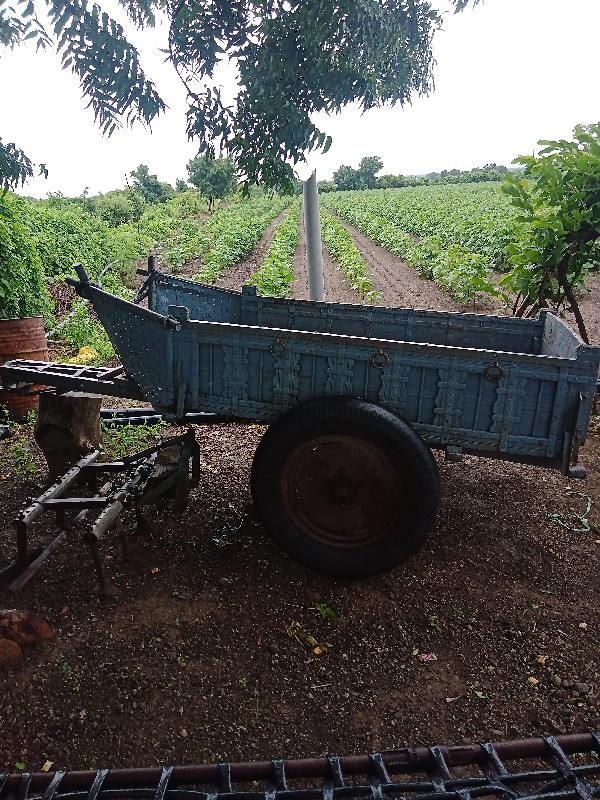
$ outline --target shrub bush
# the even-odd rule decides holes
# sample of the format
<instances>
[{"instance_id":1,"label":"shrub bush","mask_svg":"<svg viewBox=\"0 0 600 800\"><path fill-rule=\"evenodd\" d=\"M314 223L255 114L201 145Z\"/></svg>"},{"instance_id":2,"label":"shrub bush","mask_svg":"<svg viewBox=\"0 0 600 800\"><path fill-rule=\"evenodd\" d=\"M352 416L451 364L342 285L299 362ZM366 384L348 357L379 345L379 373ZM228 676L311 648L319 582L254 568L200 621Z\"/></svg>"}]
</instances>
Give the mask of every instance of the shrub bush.
<instances>
[{"instance_id":1,"label":"shrub bush","mask_svg":"<svg viewBox=\"0 0 600 800\"><path fill-rule=\"evenodd\" d=\"M51 313L52 303L45 285L42 262L26 230L18 221L18 215L15 211L13 198L8 194L0 198L0 318L18 318L41 315L49 317Z\"/></svg>"}]
</instances>

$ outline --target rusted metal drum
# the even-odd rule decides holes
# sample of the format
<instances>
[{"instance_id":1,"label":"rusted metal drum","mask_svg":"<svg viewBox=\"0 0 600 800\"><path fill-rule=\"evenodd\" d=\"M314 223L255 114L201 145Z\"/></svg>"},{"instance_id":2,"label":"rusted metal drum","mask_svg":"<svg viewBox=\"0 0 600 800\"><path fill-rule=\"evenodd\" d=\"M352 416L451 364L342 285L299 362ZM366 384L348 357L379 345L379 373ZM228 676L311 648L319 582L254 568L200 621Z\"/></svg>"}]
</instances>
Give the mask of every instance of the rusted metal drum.
<instances>
[{"instance_id":1,"label":"rusted metal drum","mask_svg":"<svg viewBox=\"0 0 600 800\"><path fill-rule=\"evenodd\" d=\"M0 320L0 364L15 359L22 359L48 361L48 352L42 317L29 317L20 319L8 319ZM12 417L18 421L23 421L30 410L36 408L38 404L38 396L20 396L0 389L0 404L7 406ZM42 386L33 386L31 391L40 390Z\"/></svg>"}]
</instances>

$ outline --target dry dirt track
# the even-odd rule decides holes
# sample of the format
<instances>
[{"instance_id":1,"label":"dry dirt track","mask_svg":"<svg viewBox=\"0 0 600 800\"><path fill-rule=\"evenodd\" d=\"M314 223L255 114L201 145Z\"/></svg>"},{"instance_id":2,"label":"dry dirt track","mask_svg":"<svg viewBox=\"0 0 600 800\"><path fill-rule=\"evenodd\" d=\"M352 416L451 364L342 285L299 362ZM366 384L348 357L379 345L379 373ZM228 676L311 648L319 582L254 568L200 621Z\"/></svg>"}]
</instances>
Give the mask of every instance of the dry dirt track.
<instances>
[{"instance_id":1,"label":"dry dirt track","mask_svg":"<svg viewBox=\"0 0 600 800\"><path fill-rule=\"evenodd\" d=\"M17 601L18 605L46 616L59 631L55 647L28 656L22 673L0 677L0 769L21 762L33 770L49 759L60 767L119 766L355 753L414 744L456 743L598 728L600 691L600 636L598 619L600 532L575 532L551 522L547 514L586 509L586 499L568 492L581 492L592 497L591 522L600 524L600 422L597 418L592 438L582 453L591 473L586 482L571 483L556 472L472 458L456 465L439 461L444 494L439 522L427 546L404 565L383 576L352 582L331 579L305 570L274 548L252 514L247 483L252 456L263 430L260 426L226 425L198 430L204 456L201 483L182 519L158 509L152 536L137 540L135 561L122 564L116 540L102 548L107 567L122 590L119 597L102 602L91 595L92 575L88 554L75 539L54 556ZM386 304L458 310L449 299L371 242L357 235L357 243L373 264L373 279ZM36 487L15 477L7 443L0 443L0 562L7 560L14 540L10 522L19 505ZM320 657L286 633L294 621L329 648ZM329 262L326 268L327 299L341 299L338 274ZM597 284L586 304L588 319L598 319ZM0 606L13 606L16 599L2 588ZM321 603L334 610L334 617L320 615ZM43 465L38 458L37 482L43 480ZM435 654L436 660L422 661L423 654Z\"/></svg>"}]
</instances>

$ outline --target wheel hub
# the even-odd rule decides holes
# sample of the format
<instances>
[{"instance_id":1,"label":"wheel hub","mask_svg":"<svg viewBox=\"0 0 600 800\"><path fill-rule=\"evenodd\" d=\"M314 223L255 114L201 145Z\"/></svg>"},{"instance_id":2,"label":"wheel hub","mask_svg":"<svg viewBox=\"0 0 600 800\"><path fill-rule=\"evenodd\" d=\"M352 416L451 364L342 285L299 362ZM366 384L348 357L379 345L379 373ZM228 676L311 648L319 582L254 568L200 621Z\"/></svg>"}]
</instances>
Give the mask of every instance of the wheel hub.
<instances>
[{"instance_id":1,"label":"wheel hub","mask_svg":"<svg viewBox=\"0 0 600 800\"><path fill-rule=\"evenodd\" d=\"M337 503L341 505L346 505L353 502L357 495L358 487L349 481L341 479L335 479L331 484L329 494L330 498L333 503Z\"/></svg>"},{"instance_id":2,"label":"wheel hub","mask_svg":"<svg viewBox=\"0 0 600 800\"><path fill-rule=\"evenodd\" d=\"M389 533L398 517L402 499L400 475L384 452L366 440L355 436L337 435L316 438L296 448L289 457L282 472L281 481L282 497L287 514L303 532L323 544L339 548L359 548L376 541Z\"/></svg>"}]
</instances>

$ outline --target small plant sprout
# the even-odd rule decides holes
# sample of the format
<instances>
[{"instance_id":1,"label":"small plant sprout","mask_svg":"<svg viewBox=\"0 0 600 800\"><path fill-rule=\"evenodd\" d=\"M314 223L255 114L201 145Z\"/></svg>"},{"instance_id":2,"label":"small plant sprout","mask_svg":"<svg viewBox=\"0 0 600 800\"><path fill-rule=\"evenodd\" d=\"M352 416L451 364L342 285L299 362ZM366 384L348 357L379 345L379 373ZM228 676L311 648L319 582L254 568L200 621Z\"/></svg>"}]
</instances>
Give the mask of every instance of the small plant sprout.
<instances>
[{"instance_id":1,"label":"small plant sprout","mask_svg":"<svg viewBox=\"0 0 600 800\"><path fill-rule=\"evenodd\" d=\"M538 609L539 608L539 604L532 601L531 601L526 604L526 605L520 617L524 617L528 614Z\"/></svg>"},{"instance_id":2,"label":"small plant sprout","mask_svg":"<svg viewBox=\"0 0 600 800\"><path fill-rule=\"evenodd\" d=\"M220 535L213 536L211 540L214 545L219 548L225 548L231 545L232 542L225 533Z\"/></svg>"},{"instance_id":3,"label":"small plant sprout","mask_svg":"<svg viewBox=\"0 0 600 800\"><path fill-rule=\"evenodd\" d=\"M259 702L259 696L258 689L256 689L255 692L255 716L256 720L258 720L261 713Z\"/></svg>"},{"instance_id":4,"label":"small plant sprout","mask_svg":"<svg viewBox=\"0 0 600 800\"><path fill-rule=\"evenodd\" d=\"M36 471L36 466L30 449L26 441L21 437L15 439L10 445L8 449L8 454L15 472L21 479L30 479Z\"/></svg>"},{"instance_id":5,"label":"small plant sprout","mask_svg":"<svg viewBox=\"0 0 600 800\"><path fill-rule=\"evenodd\" d=\"M246 688L248 683L248 679L245 677L239 679L239 683L241 687Z\"/></svg>"},{"instance_id":6,"label":"small plant sprout","mask_svg":"<svg viewBox=\"0 0 600 800\"><path fill-rule=\"evenodd\" d=\"M320 603L315 605L314 609L324 618L335 618L336 614L326 603Z\"/></svg>"}]
</instances>

